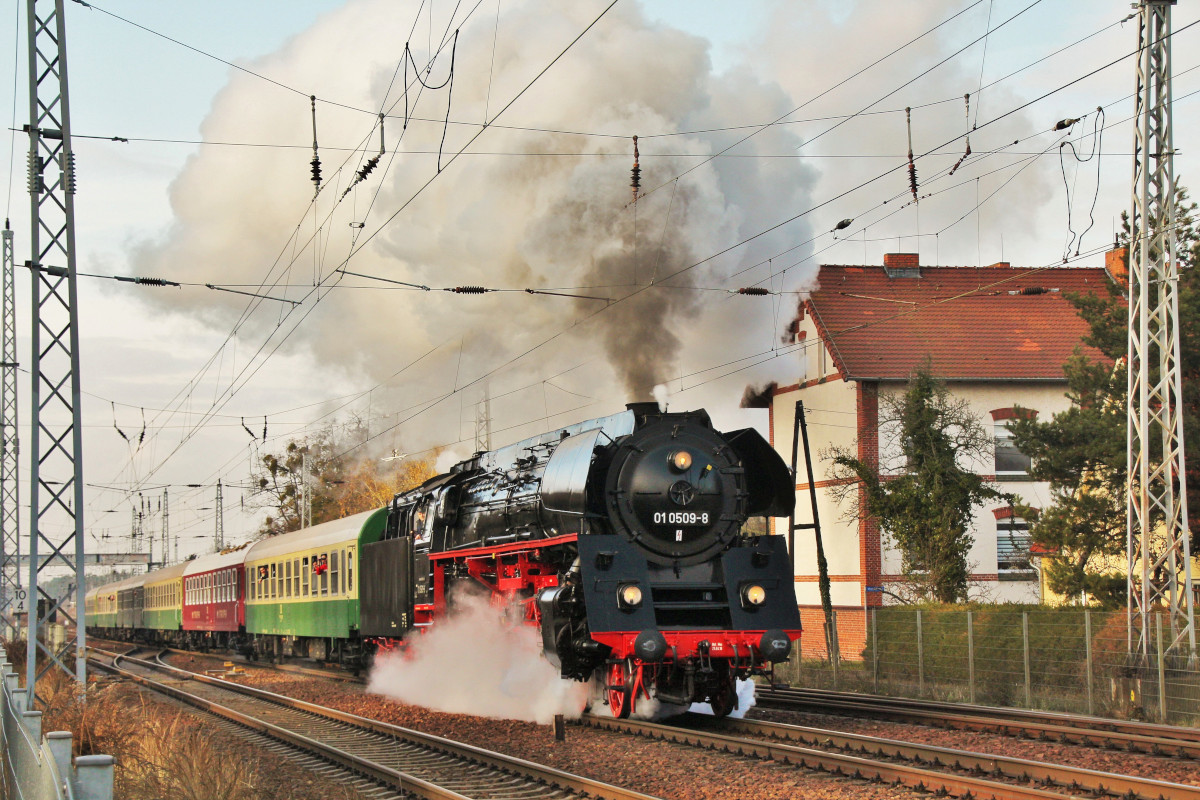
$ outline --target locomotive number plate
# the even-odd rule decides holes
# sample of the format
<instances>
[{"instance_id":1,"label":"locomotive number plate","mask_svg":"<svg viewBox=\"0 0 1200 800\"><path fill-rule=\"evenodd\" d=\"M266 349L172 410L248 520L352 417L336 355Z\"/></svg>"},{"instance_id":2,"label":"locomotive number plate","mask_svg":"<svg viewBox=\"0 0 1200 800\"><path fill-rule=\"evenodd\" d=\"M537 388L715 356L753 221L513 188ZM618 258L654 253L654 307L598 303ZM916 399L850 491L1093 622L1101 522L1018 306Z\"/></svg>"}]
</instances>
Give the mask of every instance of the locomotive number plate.
<instances>
[{"instance_id":1,"label":"locomotive number plate","mask_svg":"<svg viewBox=\"0 0 1200 800\"><path fill-rule=\"evenodd\" d=\"M655 512L653 516L654 524L685 525L709 525L710 515L706 512Z\"/></svg>"}]
</instances>

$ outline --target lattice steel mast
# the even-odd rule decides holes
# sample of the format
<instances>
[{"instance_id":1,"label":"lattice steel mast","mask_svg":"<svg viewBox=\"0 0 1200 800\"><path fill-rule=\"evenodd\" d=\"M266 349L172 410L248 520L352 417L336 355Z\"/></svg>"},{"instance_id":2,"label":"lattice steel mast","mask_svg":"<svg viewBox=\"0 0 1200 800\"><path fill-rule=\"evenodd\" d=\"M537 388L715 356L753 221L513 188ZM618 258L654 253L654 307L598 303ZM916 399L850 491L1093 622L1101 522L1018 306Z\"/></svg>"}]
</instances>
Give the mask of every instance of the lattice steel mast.
<instances>
[{"instance_id":1,"label":"lattice steel mast","mask_svg":"<svg viewBox=\"0 0 1200 800\"><path fill-rule=\"evenodd\" d=\"M1131 652L1149 656L1154 633L1151 614L1157 609L1167 611L1169 631L1164 631L1164 650L1195 655L1196 649L1186 492L1178 308L1178 276L1171 92L1170 12L1176 0L1142 0L1140 5L1130 250L1128 377L1128 592L1129 638Z\"/></svg>"},{"instance_id":2,"label":"lattice steel mast","mask_svg":"<svg viewBox=\"0 0 1200 800\"><path fill-rule=\"evenodd\" d=\"M219 552L224 549L223 492L222 482L219 478L216 485L215 508L215 520L214 551Z\"/></svg>"},{"instance_id":3,"label":"lattice steel mast","mask_svg":"<svg viewBox=\"0 0 1200 800\"><path fill-rule=\"evenodd\" d=\"M7 628L14 627L14 613L24 609L26 599L20 574L19 487L19 466L16 325L15 292L15 262L12 230L7 219L2 234L3 257L2 296L0 300L0 324L3 339L0 367L0 617L3 621L5 635L15 639Z\"/></svg>"},{"instance_id":4,"label":"lattice steel mast","mask_svg":"<svg viewBox=\"0 0 1200 800\"><path fill-rule=\"evenodd\" d=\"M474 447L476 452L488 451L492 450L492 420L490 402L490 387L485 381L483 395L476 405L475 414L475 442Z\"/></svg>"},{"instance_id":5,"label":"lattice steel mast","mask_svg":"<svg viewBox=\"0 0 1200 800\"><path fill-rule=\"evenodd\" d=\"M54 598L38 587L39 573L64 566L73 572L76 616L82 615L85 600L81 408L80 403L74 213L75 174L69 116L64 0L27 0L29 71L29 187L31 198L31 261L27 263L32 275L32 413L29 616L26 686L33 692L38 675L36 657L40 650L48 659L42 673L56 665L71 674L63 659L72 646L69 642L56 652L38 640L38 628L56 613L65 614L71 591ZM85 628L76 624L74 675L81 683L86 681ZM39 558L40 545L48 547L47 558ZM35 599L46 601L42 610Z\"/></svg>"}]
</instances>

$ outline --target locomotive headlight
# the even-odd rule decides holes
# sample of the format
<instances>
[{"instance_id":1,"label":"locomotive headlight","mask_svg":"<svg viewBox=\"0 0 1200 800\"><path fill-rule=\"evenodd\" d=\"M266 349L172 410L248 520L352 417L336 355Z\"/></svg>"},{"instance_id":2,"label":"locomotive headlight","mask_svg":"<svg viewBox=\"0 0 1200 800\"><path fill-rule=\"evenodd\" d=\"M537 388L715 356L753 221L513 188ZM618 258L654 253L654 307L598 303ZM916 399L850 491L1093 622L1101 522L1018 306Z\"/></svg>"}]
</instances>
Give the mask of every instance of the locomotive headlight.
<instances>
[{"instance_id":1,"label":"locomotive headlight","mask_svg":"<svg viewBox=\"0 0 1200 800\"><path fill-rule=\"evenodd\" d=\"M631 610L637 608L641 605L643 598L642 590L635 584L625 584L618 589L618 597L619 605L622 609Z\"/></svg>"},{"instance_id":2,"label":"locomotive headlight","mask_svg":"<svg viewBox=\"0 0 1200 800\"><path fill-rule=\"evenodd\" d=\"M766 591L761 585L755 584L748 584L742 588L741 593L744 608L754 608L762 605L766 599Z\"/></svg>"},{"instance_id":3,"label":"locomotive headlight","mask_svg":"<svg viewBox=\"0 0 1200 800\"><path fill-rule=\"evenodd\" d=\"M692 456L687 450L681 450L674 453L670 456L670 464L678 471L683 472L690 468L693 461Z\"/></svg>"}]
</instances>

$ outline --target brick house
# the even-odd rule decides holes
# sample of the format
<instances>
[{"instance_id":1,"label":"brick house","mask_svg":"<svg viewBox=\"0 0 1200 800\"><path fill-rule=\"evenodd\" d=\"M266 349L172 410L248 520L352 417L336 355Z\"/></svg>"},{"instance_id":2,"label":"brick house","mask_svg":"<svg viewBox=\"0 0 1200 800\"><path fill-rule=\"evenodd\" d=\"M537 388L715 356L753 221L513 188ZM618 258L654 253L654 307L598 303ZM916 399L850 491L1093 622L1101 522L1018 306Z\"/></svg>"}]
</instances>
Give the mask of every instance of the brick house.
<instances>
[{"instance_id":1,"label":"brick house","mask_svg":"<svg viewBox=\"0 0 1200 800\"><path fill-rule=\"evenodd\" d=\"M1069 407L1062 367L1088 329L1063 296L1065 292L1105 292L1107 279L1105 268L1015 268L1005 262L982 268L922 267L916 254L886 254L883 266L821 266L816 289L801 303L794 329L797 342L804 344L794 383L774 389L770 407L771 444L789 461L797 400L803 401L813 455L817 503L843 655L853 658L863 649L867 609L895 601L889 596L903 589L900 555L889 548L875 520L849 520L832 495L833 483L819 454L831 445L856 448L859 457L892 472L903 468L887 430L880 430L881 397L903 392L910 372L928 356L934 374L946 381L954 397L966 400L981 423L995 431L995 452L971 467L1036 508L1049 501L1047 485L1028 480L1029 459L1013 447L1006 426L1020 408L1045 417ZM969 555L971 600L1037 602L1042 598L1036 558L1030 558L1028 525L1007 506L977 508L973 526L974 545ZM813 534L797 530L793 547L797 595L806 629L820 632L822 622ZM809 488L802 463L797 476L797 522L811 522ZM806 654L823 650L822 636L806 636Z\"/></svg>"}]
</instances>

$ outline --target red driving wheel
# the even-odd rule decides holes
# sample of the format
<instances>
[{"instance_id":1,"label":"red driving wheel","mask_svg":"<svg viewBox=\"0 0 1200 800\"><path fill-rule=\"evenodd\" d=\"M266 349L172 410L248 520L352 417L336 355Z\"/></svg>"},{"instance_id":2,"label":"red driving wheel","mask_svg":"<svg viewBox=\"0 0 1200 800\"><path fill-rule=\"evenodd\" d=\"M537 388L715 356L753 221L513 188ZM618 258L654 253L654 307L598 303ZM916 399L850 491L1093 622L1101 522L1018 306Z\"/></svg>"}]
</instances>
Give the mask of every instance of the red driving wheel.
<instances>
[{"instance_id":1,"label":"red driving wheel","mask_svg":"<svg viewBox=\"0 0 1200 800\"><path fill-rule=\"evenodd\" d=\"M629 717L632 710L633 701L632 690L632 671L628 669L625 661L619 661L609 665L606 684L606 696L612 717L620 719L625 719Z\"/></svg>"}]
</instances>

